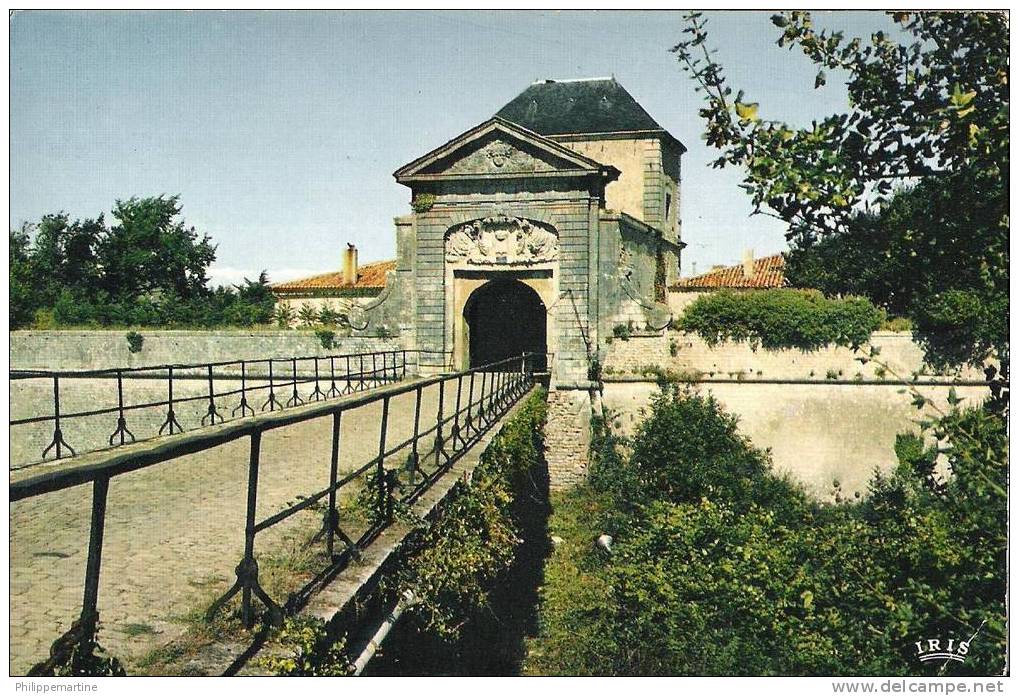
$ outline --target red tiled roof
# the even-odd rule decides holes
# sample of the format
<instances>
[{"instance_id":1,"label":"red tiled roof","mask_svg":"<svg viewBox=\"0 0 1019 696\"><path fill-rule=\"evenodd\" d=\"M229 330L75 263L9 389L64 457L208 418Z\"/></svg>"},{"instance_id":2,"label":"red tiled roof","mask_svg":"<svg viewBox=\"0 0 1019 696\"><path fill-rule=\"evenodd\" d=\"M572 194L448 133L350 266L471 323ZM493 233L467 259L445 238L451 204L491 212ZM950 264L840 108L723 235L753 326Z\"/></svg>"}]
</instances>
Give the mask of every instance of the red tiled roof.
<instances>
[{"instance_id":1,"label":"red tiled roof","mask_svg":"<svg viewBox=\"0 0 1019 696\"><path fill-rule=\"evenodd\" d=\"M754 274L748 278L744 273L742 264L734 266L719 268L700 275L689 278L681 279L672 287L676 289L710 289L733 288L776 288L785 286L784 268L785 262L782 253L754 260Z\"/></svg>"},{"instance_id":2,"label":"red tiled roof","mask_svg":"<svg viewBox=\"0 0 1019 696\"><path fill-rule=\"evenodd\" d=\"M396 260L390 260L366 264L359 266L357 279L354 284L344 284L341 271L332 272L295 280L278 283L272 285L273 292L278 294L299 293L312 291L333 290L340 291L354 289L383 289L386 284L386 275L388 271L396 269Z\"/></svg>"}]
</instances>

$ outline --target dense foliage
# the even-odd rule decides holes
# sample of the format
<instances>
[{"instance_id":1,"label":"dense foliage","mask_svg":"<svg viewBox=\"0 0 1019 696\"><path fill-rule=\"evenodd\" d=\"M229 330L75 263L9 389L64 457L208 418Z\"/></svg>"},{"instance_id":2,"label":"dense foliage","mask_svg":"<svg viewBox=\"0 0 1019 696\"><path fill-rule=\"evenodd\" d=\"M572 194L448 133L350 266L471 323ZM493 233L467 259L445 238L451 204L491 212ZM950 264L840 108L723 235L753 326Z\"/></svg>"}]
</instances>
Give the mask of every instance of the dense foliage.
<instances>
[{"instance_id":1,"label":"dense foliage","mask_svg":"<svg viewBox=\"0 0 1019 696\"><path fill-rule=\"evenodd\" d=\"M232 288L209 289L206 273L216 254L210 239L183 223L178 196L118 200L113 209L114 225L108 226L102 214L94 219L72 220L64 213L45 215L38 223L10 233L10 316L11 328L91 325L180 326L248 326L271 321L274 301L264 271L255 282L250 280Z\"/></svg>"},{"instance_id":2,"label":"dense foliage","mask_svg":"<svg viewBox=\"0 0 1019 696\"><path fill-rule=\"evenodd\" d=\"M978 408L954 409L936 425L951 476L946 482L934 472L935 451L911 434L898 439L899 466L888 475L875 475L867 495L851 502L823 505L769 470L767 454L751 447L735 428L735 421L710 398L669 387L656 400L632 442L623 442L601 427L590 487L560 499L556 514L571 518L576 548L549 560L542 612L544 628L529 662L530 672L639 675L694 674L875 675L884 674L1000 674L1004 668L1006 564L1006 434L1001 419ZM914 641L929 637L971 639L966 663L922 664L916 660ZM589 541L603 531L615 536L612 556L600 555Z\"/></svg>"},{"instance_id":3,"label":"dense foliage","mask_svg":"<svg viewBox=\"0 0 1019 696\"><path fill-rule=\"evenodd\" d=\"M487 605L489 594L497 578L509 568L521 539L522 511L527 505L525 498L540 494L543 487L543 429L546 412L545 394L539 391L532 394L485 450L469 481L459 483L436 521L418 542L397 582L400 587L412 589L421 602L413 609L428 628L445 637L453 637L463 624L481 612Z\"/></svg>"},{"instance_id":4,"label":"dense foliage","mask_svg":"<svg viewBox=\"0 0 1019 696\"><path fill-rule=\"evenodd\" d=\"M1004 270L983 267L981 262L971 263L972 245L993 245L994 239L976 240L975 236L997 232L992 216L997 214L992 205L1001 180L989 181L977 196L972 189L951 188L939 180L933 179L896 193L879 213L870 211L857 214L845 229L809 244L794 244L787 255L786 276L791 286L816 288L828 294L855 294L865 296L893 315L912 318L918 340L925 345L929 361L940 367L982 360L994 350L1008 345L1008 295L984 281ZM994 282L1007 283L1004 275Z\"/></svg>"},{"instance_id":5,"label":"dense foliage","mask_svg":"<svg viewBox=\"0 0 1019 696\"><path fill-rule=\"evenodd\" d=\"M797 47L818 67L815 89L828 83L826 70L845 79L850 108L803 127L762 119L758 104L742 91L735 92L708 47L707 21L698 13L688 15L687 38L672 49L705 97L705 140L722 152L714 167L737 166L745 170L743 186L758 211L789 223L790 275L796 282L836 292L862 292L894 312L909 315L933 365L981 363L993 349L1007 374L1008 340L1004 311L1008 300L1008 234L1009 144L1008 24L1005 12L946 12L891 13L905 40L900 43L881 30L866 38L849 38L841 32L817 29L809 12L775 14L779 46ZM880 214L864 214L868 206Z\"/></svg>"},{"instance_id":6,"label":"dense foliage","mask_svg":"<svg viewBox=\"0 0 1019 696\"><path fill-rule=\"evenodd\" d=\"M275 638L280 648L259 658L258 665L273 675L282 676L347 676L353 673L354 667L346 649L345 636L338 639L330 635L324 621L318 617L298 616L288 617Z\"/></svg>"},{"instance_id":7,"label":"dense foliage","mask_svg":"<svg viewBox=\"0 0 1019 696\"><path fill-rule=\"evenodd\" d=\"M858 346L867 342L872 332L881 326L885 314L864 298L852 297L841 299L826 298L820 291L772 289L752 292L723 291L699 296L684 312L674 326L678 329L698 334L711 346L726 340L748 342L754 347L775 348L798 348L805 351L821 349L827 345Z\"/></svg>"}]
</instances>

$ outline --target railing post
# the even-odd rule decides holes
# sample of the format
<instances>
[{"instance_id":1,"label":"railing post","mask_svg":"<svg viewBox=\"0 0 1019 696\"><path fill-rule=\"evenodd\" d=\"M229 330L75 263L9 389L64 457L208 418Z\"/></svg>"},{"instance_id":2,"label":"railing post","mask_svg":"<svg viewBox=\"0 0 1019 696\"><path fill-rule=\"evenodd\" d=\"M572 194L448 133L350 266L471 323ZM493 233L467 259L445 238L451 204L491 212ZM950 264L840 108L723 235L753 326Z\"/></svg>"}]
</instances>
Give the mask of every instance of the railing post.
<instances>
[{"instance_id":1,"label":"railing post","mask_svg":"<svg viewBox=\"0 0 1019 696\"><path fill-rule=\"evenodd\" d=\"M487 377L488 373L487 371L482 371L481 395L478 401L478 410L477 417L478 425L475 429L476 432L480 432L487 420L486 397L486 383L490 381Z\"/></svg>"},{"instance_id":2,"label":"railing post","mask_svg":"<svg viewBox=\"0 0 1019 696\"><path fill-rule=\"evenodd\" d=\"M292 368L292 397L285 403L286 407L293 407L304 404L304 400L298 394L297 368L296 366L297 360L296 356L291 358Z\"/></svg>"},{"instance_id":3,"label":"railing post","mask_svg":"<svg viewBox=\"0 0 1019 696\"><path fill-rule=\"evenodd\" d=\"M268 595L260 585L258 577L258 564L254 557L255 522L259 468L261 431L251 432L247 494L244 556L236 569L237 581L228 591L211 605L205 619L210 620L239 590L242 596L241 605L242 621L245 627L251 629L254 624L252 601L252 594L266 606L270 624L277 626L282 624L283 614L281 609Z\"/></svg>"},{"instance_id":4,"label":"railing post","mask_svg":"<svg viewBox=\"0 0 1019 696\"><path fill-rule=\"evenodd\" d=\"M407 375L407 350L402 350L402 378L405 379Z\"/></svg>"},{"instance_id":5,"label":"railing post","mask_svg":"<svg viewBox=\"0 0 1019 696\"><path fill-rule=\"evenodd\" d=\"M95 636L98 623L98 613L97 606L107 499L109 484L109 476L102 476L94 479L93 490L90 533L84 585L82 609L80 619L81 630L80 651L83 656L92 656L95 645Z\"/></svg>"},{"instance_id":6,"label":"railing post","mask_svg":"<svg viewBox=\"0 0 1019 696\"><path fill-rule=\"evenodd\" d=\"M56 454L55 459L62 459L62 448L64 447L71 451L71 456L75 456L75 452L64 440L60 423L59 376L53 375L54 413L54 429L52 441L43 451L42 458L45 459L47 453L52 449L56 448Z\"/></svg>"},{"instance_id":7,"label":"railing post","mask_svg":"<svg viewBox=\"0 0 1019 696\"><path fill-rule=\"evenodd\" d=\"M486 423L490 425L497 417L493 415L495 408L497 392L496 391L496 383L499 373L498 371L493 371L490 381L489 395L488 398L487 412L489 415Z\"/></svg>"},{"instance_id":8,"label":"railing post","mask_svg":"<svg viewBox=\"0 0 1019 696\"><path fill-rule=\"evenodd\" d=\"M270 411L274 411L277 406L283 409L283 407L275 396L274 385L274 376L273 365L274 361L273 357L268 359L269 385L269 395L265 403L262 405L261 410L264 411L268 405Z\"/></svg>"},{"instance_id":9,"label":"railing post","mask_svg":"<svg viewBox=\"0 0 1019 696\"><path fill-rule=\"evenodd\" d=\"M377 354L373 352L371 355L372 359L372 373L371 378L373 388L374 387L378 386L377 360Z\"/></svg>"},{"instance_id":10,"label":"railing post","mask_svg":"<svg viewBox=\"0 0 1019 696\"><path fill-rule=\"evenodd\" d=\"M379 509L387 522L392 520L392 502L384 462L388 425L390 396L386 395L383 400L383 407L380 425L380 434L376 473L379 489Z\"/></svg>"},{"instance_id":11,"label":"railing post","mask_svg":"<svg viewBox=\"0 0 1019 696\"><path fill-rule=\"evenodd\" d=\"M412 444L412 450L408 458L407 467L410 477L410 482L412 489L416 484L416 475L419 470L419 446L418 442L420 430L420 421L422 398L422 387L418 386L415 391L415 405L414 426Z\"/></svg>"},{"instance_id":12,"label":"railing post","mask_svg":"<svg viewBox=\"0 0 1019 696\"><path fill-rule=\"evenodd\" d=\"M507 404L506 383L506 376L505 369L508 363L503 363L499 372L497 373L498 379L495 398L495 406L501 416Z\"/></svg>"},{"instance_id":13,"label":"railing post","mask_svg":"<svg viewBox=\"0 0 1019 696\"><path fill-rule=\"evenodd\" d=\"M455 403L455 408L453 416L453 422L451 430L451 439L453 446L454 453L461 442L465 442L460 434L460 417L462 397L461 398L463 377L462 373L457 376L457 393Z\"/></svg>"},{"instance_id":14,"label":"railing post","mask_svg":"<svg viewBox=\"0 0 1019 696\"><path fill-rule=\"evenodd\" d=\"M157 434L162 435L164 430L167 430L170 435L174 434L174 428L178 433L183 431L176 417L173 405L174 401L173 392L173 367L168 365L168 384L167 411L166 418L159 430Z\"/></svg>"},{"instance_id":15,"label":"railing post","mask_svg":"<svg viewBox=\"0 0 1019 696\"><path fill-rule=\"evenodd\" d=\"M359 384L358 391L362 391L365 389L364 368L364 355L359 353Z\"/></svg>"},{"instance_id":16,"label":"railing post","mask_svg":"<svg viewBox=\"0 0 1019 696\"><path fill-rule=\"evenodd\" d=\"M218 417L219 422L223 422L223 418L219 413L215 405L214 394L213 367L210 363L207 367L208 393L208 409L207 413L200 421L202 425L214 425ZM208 423L205 422L208 418Z\"/></svg>"},{"instance_id":17,"label":"railing post","mask_svg":"<svg viewBox=\"0 0 1019 696\"><path fill-rule=\"evenodd\" d=\"M338 475L338 464L340 440L340 431L342 411L338 411L333 414L332 425L332 437L330 463L330 474L329 483L330 491L328 497L328 507L326 513L325 527L327 531L327 554L329 558L333 558L335 532L338 528L339 515L336 505L336 483Z\"/></svg>"},{"instance_id":18,"label":"railing post","mask_svg":"<svg viewBox=\"0 0 1019 696\"><path fill-rule=\"evenodd\" d=\"M327 398L320 388L319 365L319 356L313 356L315 390L309 395L309 399L312 399L317 402L318 401Z\"/></svg>"},{"instance_id":19,"label":"railing post","mask_svg":"<svg viewBox=\"0 0 1019 696\"><path fill-rule=\"evenodd\" d=\"M109 444L113 447L115 439L119 436L121 446L126 443L125 435L130 437L131 441L135 442L135 437L127 427L124 406L123 383L122 369L117 369L118 413L117 427L109 438Z\"/></svg>"},{"instance_id":20,"label":"railing post","mask_svg":"<svg viewBox=\"0 0 1019 696\"><path fill-rule=\"evenodd\" d=\"M329 356L330 366L330 380L331 384L330 388L326 393L328 397L333 398L341 395L341 393L336 386L335 379L335 356Z\"/></svg>"},{"instance_id":21,"label":"railing post","mask_svg":"<svg viewBox=\"0 0 1019 696\"><path fill-rule=\"evenodd\" d=\"M435 453L435 467L437 471L441 467L440 459L444 452L444 439L443 435L444 419L444 397L446 381L441 380L437 383L439 388L437 416L436 417L436 437L434 445Z\"/></svg>"},{"instance_id":22,"label":"railing post","mask_svg":"<svg viewBox=\"0 0 1019 696\"><path fill-rule=\"evenodd\" d=\"M470 431L475 429L472 416L475 378L476 372L472 371L469 378L469 384L467 404L466 416L463 428L467 438L471 437ZM461 438L462 443L466 446L467 439Z\"/></svg>"},{"instance_id":23,"label":"railing post","mask_svg":"<svg viewBox=\"0 0 1019 696\"><path fill-rule=\"evenodd\" d=\"M246 361L242 360L240 361L241 371L241 380L242 386L240 403L232 412L232 416L236 416L238 410L243 418L248 410L252 416L255 414L254 409L250 407L247 401L246 394L247 387L246 382Z\"/></svg>"}]
</instances>

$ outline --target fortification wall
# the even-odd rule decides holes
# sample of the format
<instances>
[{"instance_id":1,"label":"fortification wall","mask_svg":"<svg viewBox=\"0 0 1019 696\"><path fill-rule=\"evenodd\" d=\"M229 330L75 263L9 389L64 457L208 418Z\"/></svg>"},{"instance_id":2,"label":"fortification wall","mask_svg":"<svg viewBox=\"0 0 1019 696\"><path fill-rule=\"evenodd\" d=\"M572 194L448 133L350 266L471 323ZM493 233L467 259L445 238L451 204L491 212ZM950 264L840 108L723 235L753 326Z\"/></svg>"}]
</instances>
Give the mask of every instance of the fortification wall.
<instances>
[{"instance_id":1,"label":"fortification wall","mask_svg":"<svg viewBox=\"0 0 1019 696\"><path fill-rule=\"evenodd\" d=\"M171 364L184 364L300 356L319 356L398 350L404 348L399 340L368 337L337 337L335 347L326 350L313 331L176 331L140 330L143 340L142 351L132 354L125 336L126 331L96 330L92 331L11 331L9 352L11 369L86 370Z\"/></svg>"},{"instance_id":2,"label":"fortification wall","mask_svg":"<svg viewBox=\"0 0 1019 696\"><path fill-rule=\"evenodd\" d=\"M900 385L840 383L814 384L746 383L701 383L694 388L717 399L728 412L738 416L740 430L758 447L771 449L775 471L787 473L816 495L830 499L834 481L838 480L843 495L864 494L875 470L887 471L896 464L894 445L896 433L920 431L915 422L921 414L911 403L911 395L899 393ZM604 407L615 415L623 433L631 434L643 418L642 411L659 388L651 382L607 382L603 394ZM965 405L977 404L989 394L987 387L968 386L956 388ZM948 386L919 386L918 390L942 408L947 408Z\"/></svg>"},{"instance_id":3,"label":"fortification wall","mask_svg":"<svg viewBox=\"0 0 1019 696\"><path fill-rule=\"evenodd\" d=\"M863 365L856 359L864 354L840 347L829 347L816 351L751 349L747 344L727 342L711 348L698 336L672 331L667 331L649 335L637 335L625 340L616 338L607 347L603 368L605 376L622 375L646 375L657 368L707 379L769 380L784 379L827 381L878 380L912 379L915 373L921 379L955 377L965 380L984 380L982 370L967 368L957 373L940 374L924 365L922 350L907 332L875 332L869 344L880 349L879 360L885 364L884 368L873 362Z\"/></svg>"},{"instance_id":4,"label":"fortification wall","mask_svg":"<svg viewBox=\"0 0 1019 696\"><path fill-rule=\"evenodd\" d=\"M587 389L553 389L548 392L547 399L548 408L545 429L545 457L547 462L551 487L555 489L567 487L582 482L587 476L591 438L590 420L592 413L592 395Z\"/></svg>"},{"instance_id":5,"label":"fortification wall","mask_svg":"<svg viewBox=\"0 0 1019 696\"><path fill-rule=\"evenodd\" d=\"M952 381L962 382L955 389L968 405L978 403L988 395L988 387L975 383L984 380L983 372L971 367L952 374L939 374L923 364L923 352L908 333L876 332L870 344L880 349L879 361L862 364L856 359L862 355L847 348L829 347L816 351L751 349L747 344L725 343L712 348L697 336L669 331L614 340L607 348L603 372L605 380L604 404L618 415L623 431L632 432L642 419L641 411L656 391L654 372L663 371L695 382L699 391L713 395L726 409L740 418L740 428L759 447L771 449L777 471L788 473L818 495L828 496L836 479L844 494L864 493L875 469L886 470L895 465L894 445L896 433L918 430L915 421L919 415L901 381L909 382L944 409Z\"/></svg>"}]
</instances>

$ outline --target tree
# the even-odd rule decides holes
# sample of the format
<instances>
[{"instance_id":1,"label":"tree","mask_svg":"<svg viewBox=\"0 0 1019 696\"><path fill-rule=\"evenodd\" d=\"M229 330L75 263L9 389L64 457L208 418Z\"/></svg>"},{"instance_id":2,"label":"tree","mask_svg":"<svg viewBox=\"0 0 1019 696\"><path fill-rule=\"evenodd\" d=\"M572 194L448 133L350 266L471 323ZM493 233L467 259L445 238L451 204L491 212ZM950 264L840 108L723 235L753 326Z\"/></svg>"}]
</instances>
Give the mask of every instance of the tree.
<instances>
[{"instance_id":1,"label":"tree","mask_svg":"<svg viewBox=\"0 0 1019 696\"><path fill-rule=\"evenodd\" d=\"M118 224L109 229L101 215L93 219L73 220L64 212L42 216L40 221L10 232L10 322L15 329L33 324L40 310L46 310L46 319L59 325L216 326L249 326L272 321L274 300L265 270L255 281L245 278L243 284L209 290L206 270L215 257L215 248L208 237L185 225L179 218L181 209L177 195L116 201L114 217Z\"/></svg>"},{"instance_id":2,"label":"tree","mask_svg":"<svg viewBox=\"0 0 1019 696\"><path fill-rule=\"evenodd\" d=\"M9 281L10 301L9 320L11 329L22 327L30 323L39 304L39 300L31 267L29 227L26 223L20 230L11 230L9 234Z\"/></svg>"},{"instance_id":3,"label":"tree","mask_svg":"<svg viewBox=\"0 0 1019 696\"><path fill-rule=\"evenodd\" d=\"M71 221L65 212L44 215L35 228L35 237L30 262L34 280L42 301L52 305L64 290L72 289L77 297L87 300L93 298L99 287L100 271L97 255L97 248L107 231L102 214L95 219Z\"/></svg>"},{"instance_id":4,"label":"tree","mask_svg":"<svg viewBox=\"0 0 1019 696\"><path fill-rule=\"evenodd\" d=\"M817 31L808 12L787 12L771 18L779 30L778 45L799 48L818 68L814 88L821 88L827 81L825 70L844 71L851 108L801 128L761 118L758 105L741 91L733 92L707 45L706 21L699 12L688 15L687 38L673 48L685 70L690 72L705 96L706 143L723 151L714 167L739 166L746 171L742 185L752 198L755 213L773 215L789 224L788 237L794 249L810 249L817 241L860 233L859 216L866 205L889 209L887 224L897 226L902 249L892 258L921 280L898 299L912 319L933 364L981 363L995 353L1007 375L1008 337L995 313L1008 304L1008 25L1004 13L950 12L896 13L892 15L912 41L901 45L879 30L868 39L848 38L841 32ZM891 199L896 184L916 187L913 203Z\"/></svg>"},{"instance_id":5,"label":"tree","mask_svg":"<svg viewBox=\"0 0 1019 696\"><path fill-rule=\"evenodd\" d=\"M181 211L178 195L117 200L112 213L118 224L111 227L100 243L98 253L103 272L103 287L113 297L133 299L145 294L167 294L177 298L186 299L207 294L207 268L215 259L215 247L207 235L199 235L194 227L187 227L178 217Z\"/></svg>"}]
</instances>

